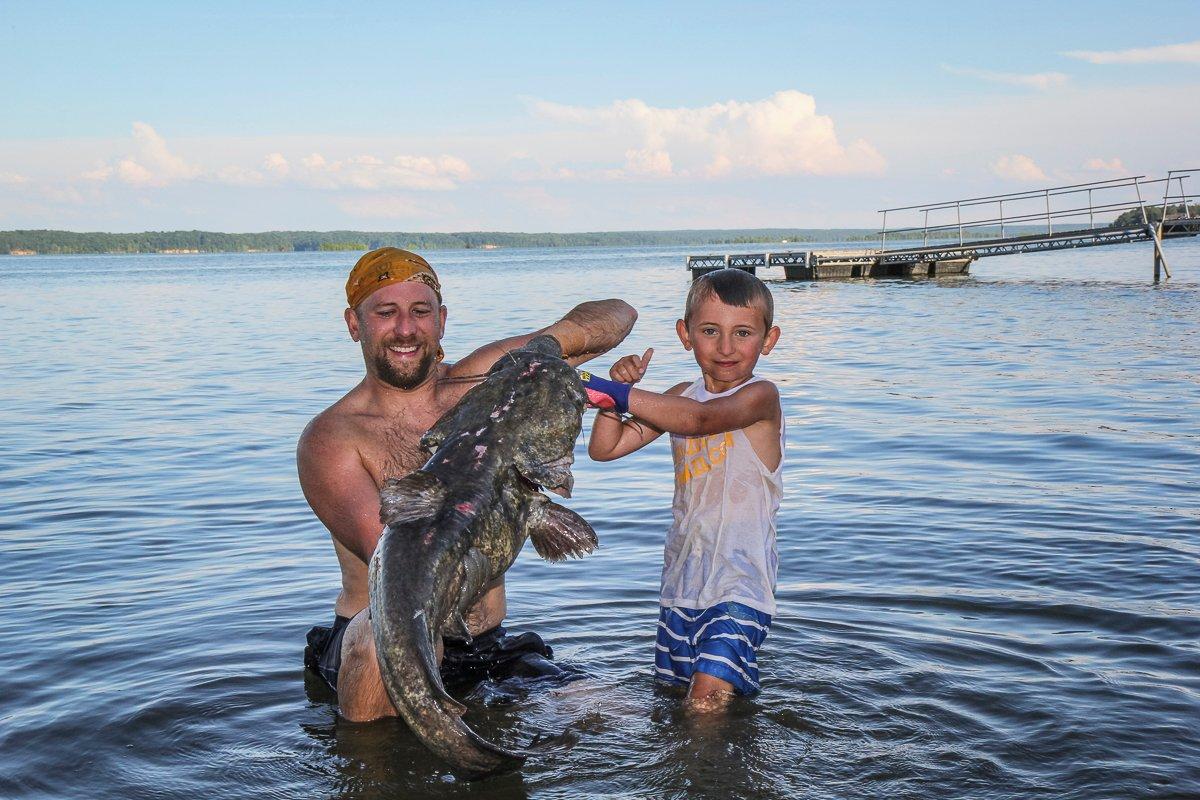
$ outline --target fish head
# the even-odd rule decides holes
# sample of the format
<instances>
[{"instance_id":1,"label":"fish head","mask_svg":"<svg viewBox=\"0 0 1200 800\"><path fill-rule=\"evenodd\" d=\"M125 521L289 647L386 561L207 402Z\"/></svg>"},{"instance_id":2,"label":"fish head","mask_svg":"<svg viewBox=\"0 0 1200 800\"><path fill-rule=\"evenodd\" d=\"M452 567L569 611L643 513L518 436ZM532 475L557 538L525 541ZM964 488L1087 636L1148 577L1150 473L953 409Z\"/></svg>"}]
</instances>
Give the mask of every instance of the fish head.
<instances>
[{"instance_id":1,"label":"fish head","mask_svg":"<svg viewBox=\"0 0 1200 800\"><path fill-rule=\"evenodd\" d=\"M509 387L496 419L501 437L513 444L512 467L533 491L543 488L568 498L573 487L572 463L575 444L581 431L586 397L575 369L562 359L560 343L551 336L542 335L534 338L521 348L511 351L494 366L488 380L497 379Z\"/></svg>"}]
</instances>

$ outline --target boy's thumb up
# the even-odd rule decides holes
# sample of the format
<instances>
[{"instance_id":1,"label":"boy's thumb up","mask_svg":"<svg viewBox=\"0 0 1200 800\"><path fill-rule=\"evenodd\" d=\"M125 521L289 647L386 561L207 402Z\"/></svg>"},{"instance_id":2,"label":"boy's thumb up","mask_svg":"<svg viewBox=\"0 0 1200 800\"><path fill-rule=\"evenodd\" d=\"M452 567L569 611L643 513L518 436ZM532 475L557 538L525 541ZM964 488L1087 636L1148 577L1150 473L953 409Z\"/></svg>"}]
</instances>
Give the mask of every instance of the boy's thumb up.
<instances>
[{"instance_id":1,"label":"boy's thumb up","mask_svg":"<svg viewBox=\"0 0 1200 800\"><path fill-rule=\"evenodd\" d=\"M639 379L644 376L652 356L654 352L654 348L648 348L641 357L637 365Z\"/></svg>"}]
</instances>

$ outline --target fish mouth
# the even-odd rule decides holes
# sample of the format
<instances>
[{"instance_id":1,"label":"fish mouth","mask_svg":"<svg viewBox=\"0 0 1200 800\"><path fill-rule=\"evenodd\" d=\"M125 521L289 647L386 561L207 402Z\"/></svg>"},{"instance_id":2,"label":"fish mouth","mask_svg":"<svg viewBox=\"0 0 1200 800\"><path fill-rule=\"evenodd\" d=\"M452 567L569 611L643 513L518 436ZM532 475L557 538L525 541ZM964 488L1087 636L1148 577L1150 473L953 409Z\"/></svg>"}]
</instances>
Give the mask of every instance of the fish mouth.
<instances>
[{"instance_id":1,"label":"fish mouth","mask_svg":"<svg viewBox=\"0 0 1200 800\"><path fill-rule=\"evenodd\" d=\"M570 498L574 481L571 469L574 459L573 453L570 452L554 460L540 464L536 467L528 470L518 471L518 476L525 487L532 492L540 494L543 489L564 498Z\"/></svg>"}]
</instances>

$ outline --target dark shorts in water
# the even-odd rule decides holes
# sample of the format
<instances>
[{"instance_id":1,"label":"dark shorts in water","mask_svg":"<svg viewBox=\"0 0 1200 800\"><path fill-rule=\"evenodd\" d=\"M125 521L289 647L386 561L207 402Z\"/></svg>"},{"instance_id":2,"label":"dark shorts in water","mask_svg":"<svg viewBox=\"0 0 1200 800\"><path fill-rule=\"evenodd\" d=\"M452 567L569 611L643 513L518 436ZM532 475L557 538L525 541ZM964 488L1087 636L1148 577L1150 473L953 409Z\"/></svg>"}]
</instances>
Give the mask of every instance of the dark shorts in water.
<instances>
[{"instance_id":1,"label":"dark shorts in water","mask_svg":"<svg viewBox=\"0 0 1200 800\"><path fill-rule=\"evenodd\" d=\"M337 678L340 667L342 643L350 619L336 614L332 627L315 626L307 632L304 654L304 666L318 675L336 692Z\"/></svg>"},{"instance_id":2,"label":"dark shorts in water","mask_svg":"<svg viewBox=\"0 0 1200 800\"><path fill-rule=\"evenodd\" d=\"M537 633L529 632L509 636L502 625L473 637L470 643L460 639L443 638L444 649L441 673L444 684L459 687L486 679L500 680L511 677L532 678L555 677L569 679L581 675L575 670L558 665L552 661L552 649ZM318 674L332 689L336 690L343 638L350 619L336 615L332 627L315 626L308 632L304 658L305 667Z\"/></svg>"}]
</instances>

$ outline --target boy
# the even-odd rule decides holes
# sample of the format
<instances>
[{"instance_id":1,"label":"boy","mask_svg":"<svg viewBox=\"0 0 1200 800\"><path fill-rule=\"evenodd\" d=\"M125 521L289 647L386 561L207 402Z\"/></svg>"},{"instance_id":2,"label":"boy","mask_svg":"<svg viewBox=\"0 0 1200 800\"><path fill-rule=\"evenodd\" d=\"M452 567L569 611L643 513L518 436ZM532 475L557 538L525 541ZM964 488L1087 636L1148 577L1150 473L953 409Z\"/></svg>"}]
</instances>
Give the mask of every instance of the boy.
<instances>
[{"instance_id":1,"label":"boy","mask_svg":"<svg viewBox=\"0 0 1200 800\"><path fill-rule=\"evenodd\" d=\"M630 388L643 377L654 350L620 359L610 370L611 382L584 374L590 397L604 408L595 421L588 449L592 458L604 462L635 452L665 432L670 432L675 469L674 520L665 543L655 666L657 678L689 687L685 706L695 711L721 710L734 693L753 695L759 690L756 651L764 639L775 611L774 594L778 558L775 546L775 520L781 495L784 422L777 387L752 373L760 356L770 353L781 333L773 324L773 300L763 282L743 270L724 268L694 280L676 330L685 349L693 352L703 376L693 383L680 383L662 394ZM641 424L623 424L617 413L627 411Z\"/></svg>"}]
</instances>

